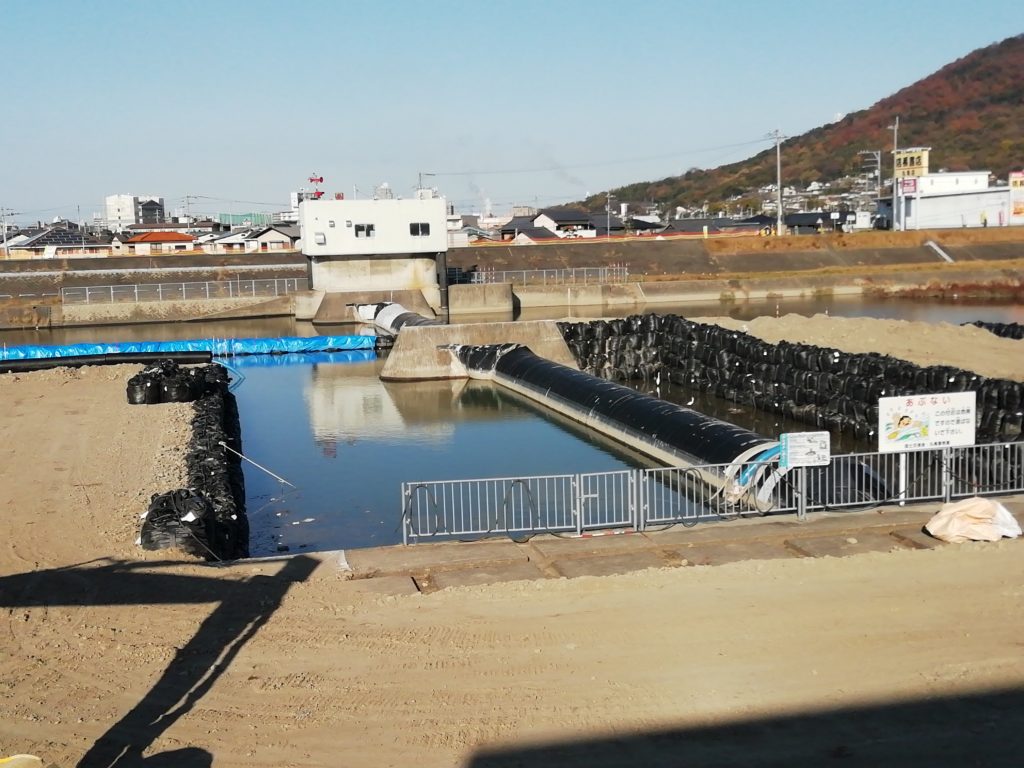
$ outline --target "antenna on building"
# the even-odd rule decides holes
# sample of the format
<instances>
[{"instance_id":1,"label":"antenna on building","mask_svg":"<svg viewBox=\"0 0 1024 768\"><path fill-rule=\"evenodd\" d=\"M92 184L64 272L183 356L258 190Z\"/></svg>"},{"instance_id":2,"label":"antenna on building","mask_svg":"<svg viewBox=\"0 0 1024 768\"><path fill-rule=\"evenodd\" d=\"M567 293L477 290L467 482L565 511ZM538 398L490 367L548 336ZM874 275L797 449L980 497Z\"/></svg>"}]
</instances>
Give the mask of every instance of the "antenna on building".
<instances>
[{"instance_id":1,"label":"antenna on building","mask_svg":"<svg viewBox=\"0 0 1024 768\"><path fill-rule=\"evenodd\" d=\"M324 195L323 191L319 189L319 185L324 182L324 176L313 173L308 179L309 182L314 185L314 190L311 195L312 199L318 200Z\"/></svg>"}]
</instances>

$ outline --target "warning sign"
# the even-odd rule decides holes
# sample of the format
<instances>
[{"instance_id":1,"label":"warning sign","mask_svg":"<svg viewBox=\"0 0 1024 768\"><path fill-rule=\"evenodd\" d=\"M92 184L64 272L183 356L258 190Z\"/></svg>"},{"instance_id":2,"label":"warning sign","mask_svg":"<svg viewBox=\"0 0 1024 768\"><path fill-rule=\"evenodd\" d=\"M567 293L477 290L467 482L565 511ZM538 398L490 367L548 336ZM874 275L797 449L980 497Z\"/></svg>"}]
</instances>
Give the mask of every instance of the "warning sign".
<instances>
[{"instance_id":1,"label":"warning sign","mask_svg":"<svg viewBox=\"0 0 1024 768\"><path fill-rule=\"evenodd\" d=\"M780 456L779 465L781 469L787 469L806 466L826 466L831 462L830 443L830 433L826 431L814 432L783 433L780 437Z\"/></svg>"},{"instance_id":2,"label":"warning sign","mask_svg":"<svg viewBox=\"0 0 1024 768\"><path fill-rule=\"evenodd\" d=\"M971 392L952 393L879 398L879 452L893 452L950 447L969 446L975 444L976 406L976 392Z\"/></svg>"}]
</instances>

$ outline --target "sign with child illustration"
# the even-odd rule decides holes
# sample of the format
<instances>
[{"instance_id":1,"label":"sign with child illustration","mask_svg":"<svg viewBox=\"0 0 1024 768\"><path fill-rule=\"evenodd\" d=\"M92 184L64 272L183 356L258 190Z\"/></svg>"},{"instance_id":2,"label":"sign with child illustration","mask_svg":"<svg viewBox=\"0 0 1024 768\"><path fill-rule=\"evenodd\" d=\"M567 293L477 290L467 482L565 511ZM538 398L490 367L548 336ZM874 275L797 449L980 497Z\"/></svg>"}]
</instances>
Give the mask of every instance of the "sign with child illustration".
<instances>
[{"instance_id":1,"label":"sign with child illustration","mask_svg":"<svg viewBox=\"0 0 1024 768\"><path fill-rule=\"evenodd\" d=\"M952 393L898 396L880 398L878 412L879 423L878 434L878 452L889 452L969 446L975 444L976 408L976 392L958 392Z\"/></svg>"}]
</instances>

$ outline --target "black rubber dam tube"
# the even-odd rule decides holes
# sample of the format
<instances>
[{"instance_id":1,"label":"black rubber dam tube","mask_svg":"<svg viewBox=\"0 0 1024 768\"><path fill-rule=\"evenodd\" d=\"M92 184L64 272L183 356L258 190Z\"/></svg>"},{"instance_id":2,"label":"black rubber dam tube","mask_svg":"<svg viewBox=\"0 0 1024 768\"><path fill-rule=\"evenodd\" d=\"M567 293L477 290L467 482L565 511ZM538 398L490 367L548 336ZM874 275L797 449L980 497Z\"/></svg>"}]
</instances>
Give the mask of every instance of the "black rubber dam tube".
<instances>
[{"instance_id":1,"label":"black rubber dam tube","mask_svg":"<svg viewBox=\"0 0 1024 768\"><path fill-rule=\"evenodd\" d=\"M146 364L169 360L179 364L201 364L210 363L212 359L212 352L171 352L169 353L119 353L11 360L0 361L0 373L25 372L63 367L77 367L93 365L139 364Z\"/></svg>"},{"instance_id":2,"label":"black rubber dam tube","mask_svg":"<svg viewBox=\"0 0 1024 768\"><path fill-rule=\"evenodd\" d=\"M767 470L767 458L776 455L778 442L738 426L650 396L626 387L562 365L538 356L526 347L515 344L478 346L456 345L449 347L474 378L488 378L577 420L671 466L730 465L726 470L702 472L703 481L727 490L737 498L755 487ZM766 461L757 471L750 473L741 481L739 477L744 463ZM758 502L758 506L766 511L768 507Z\"/></svg>"}]
</instances>

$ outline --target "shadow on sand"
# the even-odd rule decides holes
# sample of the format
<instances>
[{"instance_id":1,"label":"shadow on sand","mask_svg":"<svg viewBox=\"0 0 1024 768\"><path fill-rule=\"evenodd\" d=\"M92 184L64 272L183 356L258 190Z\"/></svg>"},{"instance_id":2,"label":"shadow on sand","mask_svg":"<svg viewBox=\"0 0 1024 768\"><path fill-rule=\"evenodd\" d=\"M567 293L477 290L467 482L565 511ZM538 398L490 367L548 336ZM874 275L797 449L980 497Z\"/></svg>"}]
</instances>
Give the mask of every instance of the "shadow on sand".
<instances>
[{"instance_id":1,"label":"shadow on sand","mask_svg":"<svg viewBox=\"0 0 1024 768\"><path fill-rule=\"evenodd\" d=\"M738 723L541 744L525 747L482 751L473 756L467 768L708 768L712 766L755 768L774 766L895 766L917 768L944 766L1019 766L1024 764L1024 690L1012 690L834 710L788 716L742 721Z\"/></svg>"},{"instance_id":2,"label":"shadow on sand","mask_svg":"<svg viewBox=\"0 0 1024 768\"><path fill-rule=\"evenodd\" d=\"M212 765L212 754L195 746L144 757L145 750L205 695L242 648L271 617L292 585L306 580L319 563L313 558L301 556L285 560L277 573L238 580L160 573L159 568L182 564L174 562L112 562L102 565L86 564L65 568L0 577L0 606L8 608L65 605L79 606L217 603L190 640L180 648L144 698L103 734L78 762L79 768L134 768L207 768Z\"/></svg>"}]
</instances>

